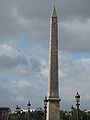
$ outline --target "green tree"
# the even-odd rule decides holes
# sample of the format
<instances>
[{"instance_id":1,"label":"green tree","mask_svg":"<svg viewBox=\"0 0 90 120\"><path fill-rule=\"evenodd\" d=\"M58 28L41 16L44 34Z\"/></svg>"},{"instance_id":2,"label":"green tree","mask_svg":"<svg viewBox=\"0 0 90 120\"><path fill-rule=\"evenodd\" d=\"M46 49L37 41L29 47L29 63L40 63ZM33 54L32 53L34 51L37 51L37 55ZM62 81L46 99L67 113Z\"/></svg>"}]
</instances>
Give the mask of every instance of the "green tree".
<instances>
[{"instance_id":1,"label":"green tree","mask_svg":"<svg viewBox=\"0 0 90 120\"><path fill-rule=\"evenodd\" d=\"M64 110L60 111L60 120L69 120L69 116L70 117L67 111L62 111Z\"/></svg>"}]
</instances>

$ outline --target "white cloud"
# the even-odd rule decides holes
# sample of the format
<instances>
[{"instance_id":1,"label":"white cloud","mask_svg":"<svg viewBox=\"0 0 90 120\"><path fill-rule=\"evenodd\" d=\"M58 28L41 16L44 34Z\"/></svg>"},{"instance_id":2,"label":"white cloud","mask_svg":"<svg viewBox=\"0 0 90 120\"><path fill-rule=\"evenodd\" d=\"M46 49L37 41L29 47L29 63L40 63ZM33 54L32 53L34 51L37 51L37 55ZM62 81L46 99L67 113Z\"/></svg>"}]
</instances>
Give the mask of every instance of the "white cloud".
<instances>
[{"instance_id":1,"label":"white cloud","mask_svg":"<svg viewBox=\"0 0 90 120\"><path fill-rule=\"evenodd\" d=\"M22 52L18 51L18 49L16 49L12 46L5 44L1 44L0 47L0 70L3 71L4 69L4 73L6 71L12 71L13 69L14 68L18 66L19 65L27 65L28 63L26 58Z\"/></svg>"},{"instance_id":2,"label":"white cloud","mask_svg":"<svg viewBox=\"0 0 90 120\"><path fill-rule=\"evenodd\" d=\"M29 82L25 81L19 81L17 82L18 88L23 88L23 89L27 87L31 87L32 86Z\"/></svg>"},{"instance_id":3,"label":"white cloud","mask_svg":"<svg viewBox=\"0 0 90 120\"><path fill-rule=\"evenodd\" d=\"M0 89L3 93L1 91L0 103L1 105L5 105L11 103L13 106L21 102L25 107L25 101L31 97L34 105L41 105L41 100L46 93L48 76L48 53L47 46L49 39L49 26L50 22L49 21L51 13L51 2L38 0L38 2L35 0L31 1L31 0L4 0L0 2L0 80ZM89 14L90 8L90 2L87 0L74 0L76 1L68 0L63 0L59 1L56 1L56 5L57 13L59 20L59 36L60 49L68 51L81 52L90 51L90 12ZM87 106L90 108L89 103L90 89L89 91L90 78L89 74L90 68L89 69L90 63L90 59L87 58L73 59L72 56L67 53L61 52L59 59L60 65L59 69L60 77L60 93L61 99L63 99L69 108L70 103L74 101L74 94L78 89L82 97L80 101L86 101ZM30 42L30 48L24 50L19 44L20 40L24 35ZM38 47L36 47L39 46L39 50Z\"/></svg>"},{"instance_id":4,"label":"white cloud","mask_svg":"<svg viewBox=\"0 0 90 120\"><path fill-rule=\"evenodd\" d=\"M0 47L0 56L4 56L4 55L11 58L11 59L16 58L20 55L17 53L19 53L16 49L12 48L13 47L6 44L1 44Z\"/></svg>"}]
</instances>

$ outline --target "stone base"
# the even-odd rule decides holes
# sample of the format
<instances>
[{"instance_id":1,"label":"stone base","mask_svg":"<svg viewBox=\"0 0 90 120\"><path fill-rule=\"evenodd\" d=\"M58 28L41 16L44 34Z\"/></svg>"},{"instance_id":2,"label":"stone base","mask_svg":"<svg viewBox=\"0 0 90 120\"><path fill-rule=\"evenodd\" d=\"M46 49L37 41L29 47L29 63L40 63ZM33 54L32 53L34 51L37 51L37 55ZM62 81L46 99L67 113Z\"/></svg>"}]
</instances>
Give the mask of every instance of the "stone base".
<instances>
[{"instance_id":1,"label":"stone base","mask_svg":"<svg viewBox=\"0 0 90 120\"><path fill-rule=\"evenodd\" d=\"M54 100L54 98L51 102L51 98L49 102L48 100L47 107L47 120L60 120L60 112L59 99L58 100Z\"/></svg>"}]
</instances>

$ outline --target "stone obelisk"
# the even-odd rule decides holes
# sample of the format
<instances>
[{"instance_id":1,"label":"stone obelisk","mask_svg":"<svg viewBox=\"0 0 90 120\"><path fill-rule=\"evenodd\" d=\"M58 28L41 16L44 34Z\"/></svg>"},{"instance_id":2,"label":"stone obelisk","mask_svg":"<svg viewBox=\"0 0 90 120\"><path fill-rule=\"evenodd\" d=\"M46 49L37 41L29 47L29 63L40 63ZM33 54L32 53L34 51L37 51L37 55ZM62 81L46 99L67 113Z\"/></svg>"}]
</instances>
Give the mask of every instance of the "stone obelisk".
<instances>
[{"instance_id":1,"label":"stone obelisk","mask_svg":"<svg viewBox=\"0 0 90 120\"><path fill-rule=\"evenodd\" d=\"M52 12L50 20L50 39L49 54L49 67L48 82L48 96L47 101L48 99L47 106L47 120L60 120L60 108L59 104L60 100L59 95L59 89L58 74L58 24L56 10L54 5Z\"/></svg>"}]
</instances>

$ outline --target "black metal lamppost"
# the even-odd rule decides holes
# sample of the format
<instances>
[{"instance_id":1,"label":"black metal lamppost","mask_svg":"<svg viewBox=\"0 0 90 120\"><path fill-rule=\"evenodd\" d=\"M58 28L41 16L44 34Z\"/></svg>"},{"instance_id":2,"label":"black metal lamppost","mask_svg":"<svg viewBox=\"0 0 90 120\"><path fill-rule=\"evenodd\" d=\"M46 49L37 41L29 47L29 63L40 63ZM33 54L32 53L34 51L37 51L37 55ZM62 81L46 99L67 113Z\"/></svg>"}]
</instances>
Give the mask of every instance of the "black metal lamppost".
<instances>
[{"instance_id":1,"label":"black metal lamppost","mask_svg":"<svg viewBox=\"0 0 90 120\"><path fill-rule=\"evenodd\" d=\"M17 120L19 120L20 116L18 115L20 115L20 111L21 111L19 106L17 104L16 110L17 116Z\"/></svg>"},{"instance_id":2,"label":"black metal lamppost","mask_svg":"<svg viewBox=\"0 0 90 120\"><path fill-rule=\"evenodd\" d=\"M77 112L77 120L79 120L79 108L80 102L79 104L80 100L80 96L78 92L77 93L75 97L76 99Z\"/></svg>"},{"instance_id":3,"label":"black metal lamppost","mask_svg":"<svg viewBox=\"0 0 90 120\"><path fill-rule=\"evenodd\" d=\"M87 120L89 120L89 110L87 113Z\"/></svg>"},{"instance_id":4,"label":"black metal lamppost","mask_svg":"<svg viewBox=\"0 0 90 120\"><path fill-rule=\"evenodd\" d=\"M47 97L45 97L44 102L44 107L45 111L44 116L45 118L44 119L46 120L47 112L47 100L48 102Z\"/></svg>"},{"instance_id":5,"label":"black metal lamppost","mask_svg":"<svg viewBox=\"0 0 90 120\"><path fill-rule=\"evenodd\" d=\"M30 100L27 105L28 115L28 120L30 120L30 111L31 105Z\"/></svg>"},{"instance_id":6,"label":"black metal lamppost","mask_svg":"<svg viewBox=\"0 0 90 120\"><path fill-rule=\"evenodd\" d=\"M72 116L71 115L71 120L73 120L73 110L74 108L72 104L71 108L71 112Z\"/></svg>"}]
</instances>

